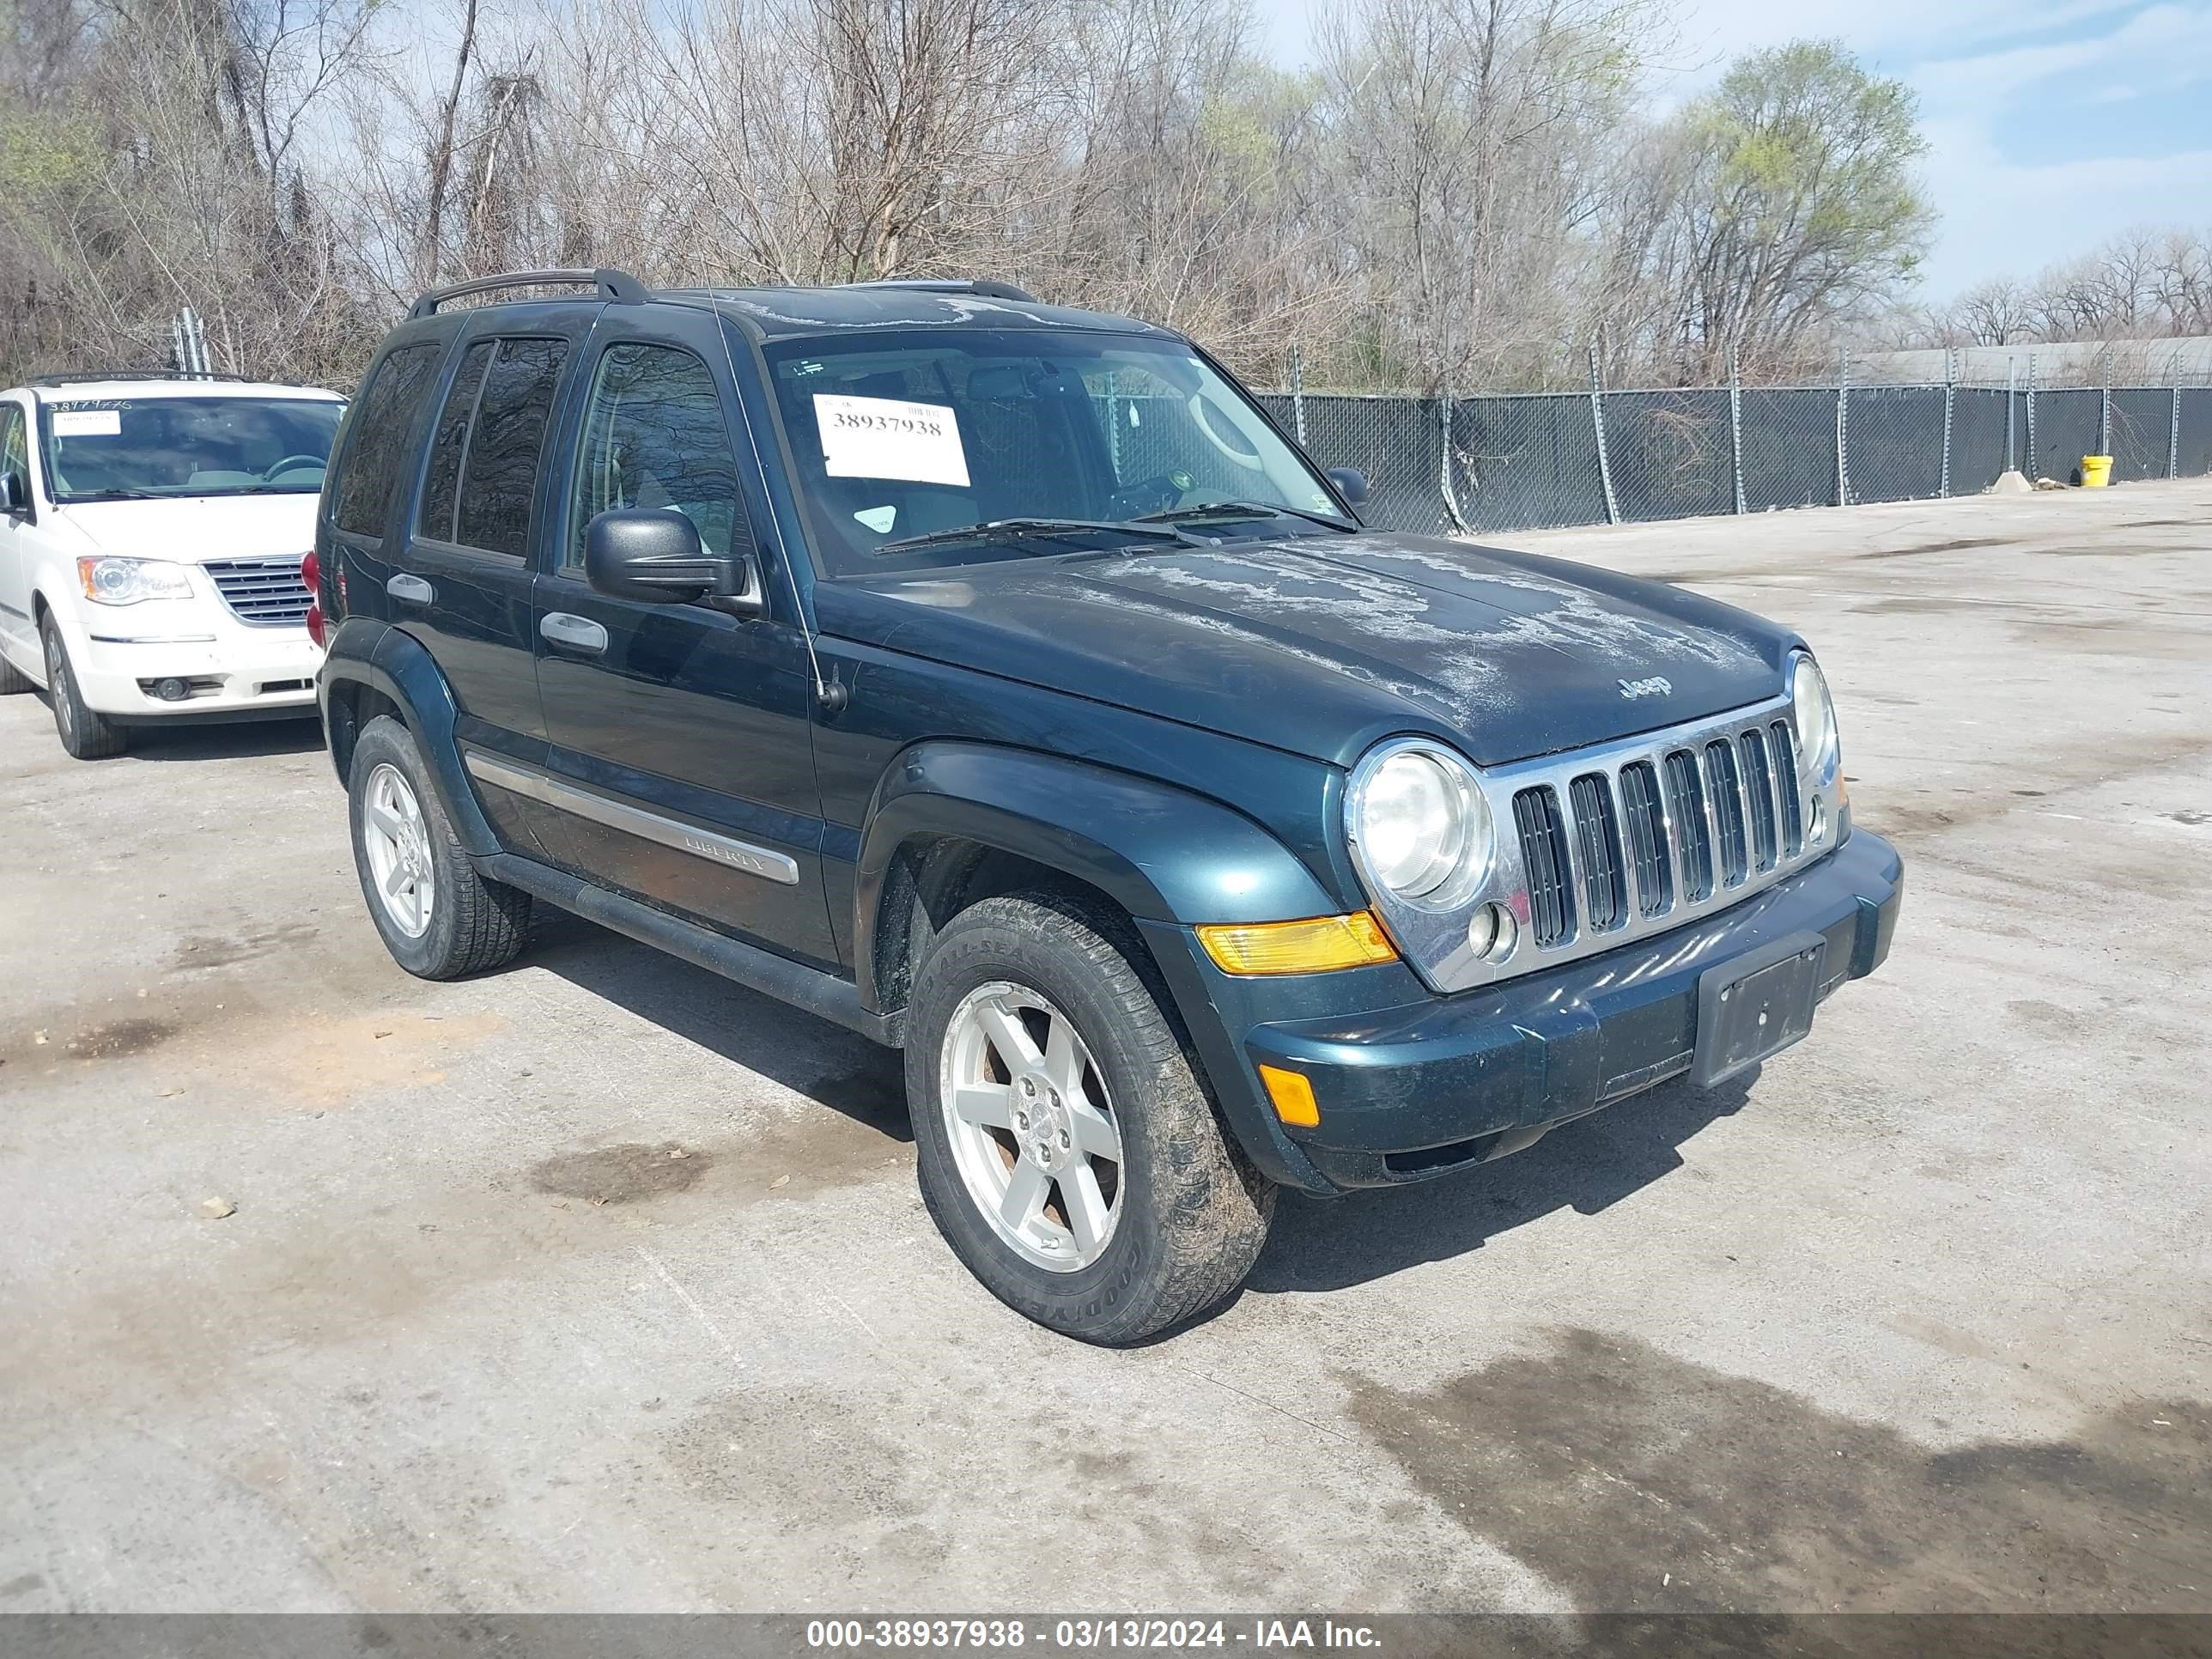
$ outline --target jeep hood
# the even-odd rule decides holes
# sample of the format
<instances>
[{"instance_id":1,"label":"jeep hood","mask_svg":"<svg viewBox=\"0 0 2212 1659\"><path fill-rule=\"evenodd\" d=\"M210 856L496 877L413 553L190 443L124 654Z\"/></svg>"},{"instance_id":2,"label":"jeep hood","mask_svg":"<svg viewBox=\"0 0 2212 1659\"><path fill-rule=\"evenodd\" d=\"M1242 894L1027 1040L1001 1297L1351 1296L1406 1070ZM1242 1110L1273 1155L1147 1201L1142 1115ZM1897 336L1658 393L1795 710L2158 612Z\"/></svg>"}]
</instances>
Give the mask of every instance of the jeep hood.
<instances>
[{"instance_id":1,"label":"jeep hood","mask_svg":"<svg viewBox=\"0 0 2212 1659\"><path fill-rule=\"evenodd\" d=\"M1478 763L1494 764L1619 738L1724 711L1781 692L1790 632L1686 591L1564 561L1437 539L1368 533L1196 548L1167 544L817 584L817 607L824 632L1151 714L1343 765L1380 736L1419 730L1449 738Z\"/></svg>"}]
</instances>

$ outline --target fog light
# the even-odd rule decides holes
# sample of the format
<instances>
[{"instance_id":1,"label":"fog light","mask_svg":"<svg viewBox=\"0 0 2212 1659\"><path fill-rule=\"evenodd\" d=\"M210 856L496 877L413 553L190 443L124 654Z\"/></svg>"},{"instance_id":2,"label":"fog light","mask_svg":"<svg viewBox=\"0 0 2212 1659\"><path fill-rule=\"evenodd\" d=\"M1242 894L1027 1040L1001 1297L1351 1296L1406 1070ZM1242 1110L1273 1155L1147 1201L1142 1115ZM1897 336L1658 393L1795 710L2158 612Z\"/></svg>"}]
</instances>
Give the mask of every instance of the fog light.
<instances>
[{"instance_id":1,"label":"fog light","mask_svg":"<svg viewBox=\"0 0 2212 1659\"><path fill-rule=\"evenodd\" d=\"M1470 917L1468 928L1468 944L1471 953L1478 957L1500 961L1511 952L1517 933L1512 914L1500 904L1483 904Z\"/></svg>"},{"instance_id":2,"label":"fog light","mask_svg":"<svg viewBox=\"0 0 2212 1659\"><path fill-rule=\"evenodd\" d=\"M1814 800L1808 834L1809 842L1817 845L1826 838L1828 816L1825 801L1816 797Z\"/></svg>"},{"instance_id":3,"label":"fog light","mask_svg":"<svg viewBox=\"0 0 2212 1659\"><path fill-rule=\"evenodd\" d=\"M158 680L154 688L155 695L161 700L173 702L184 700L189 694L189 687L184 679L175 677L168 677Z\"/></svg>"}]
</instances>

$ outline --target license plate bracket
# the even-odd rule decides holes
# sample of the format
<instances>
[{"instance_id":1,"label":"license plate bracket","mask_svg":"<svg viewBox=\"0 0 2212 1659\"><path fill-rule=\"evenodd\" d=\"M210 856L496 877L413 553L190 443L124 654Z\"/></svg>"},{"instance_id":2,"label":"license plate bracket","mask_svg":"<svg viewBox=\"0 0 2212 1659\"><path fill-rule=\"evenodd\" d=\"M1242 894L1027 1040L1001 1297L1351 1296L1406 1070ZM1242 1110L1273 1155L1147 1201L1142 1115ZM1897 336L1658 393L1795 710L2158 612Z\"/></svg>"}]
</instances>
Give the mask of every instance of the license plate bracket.
<instances>
[{"instance_id":1,"label":"license plate bracket","mask_svg":"<svg viewBox=\"0 0 2212 1659\"><path fill-rule=\"evenodd\" d=\"M1824 966L1826 939L1819 933L1807 933L1784 939L1705 971L1699 979L1698 1024L1691 1079L1697 1087L1710 1089L1741 1073L1802 1039L1811 1028Z\"/></svg>"}]
</instances>

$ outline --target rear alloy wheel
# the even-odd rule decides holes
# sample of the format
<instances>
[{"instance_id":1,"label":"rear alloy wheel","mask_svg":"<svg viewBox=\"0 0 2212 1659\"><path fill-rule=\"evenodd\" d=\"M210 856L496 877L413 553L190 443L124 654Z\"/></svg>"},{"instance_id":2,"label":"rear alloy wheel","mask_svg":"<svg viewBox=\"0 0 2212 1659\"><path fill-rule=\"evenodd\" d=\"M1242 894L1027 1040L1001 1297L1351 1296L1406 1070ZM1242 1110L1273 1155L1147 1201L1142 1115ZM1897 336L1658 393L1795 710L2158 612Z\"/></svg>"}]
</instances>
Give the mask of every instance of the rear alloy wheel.
<instances>
[{"instance_id":1,"label":"rear alloy wheel","mask_svg":"<svg viewBox=\"0 0 2212 1659\"><path fill-rule=\"evenodd\" d=\"M128 731L88 707L82 697L58 627L50 615L42 623L41 635L46 669L48 696L60 742L67 753L81 761L106 758L123 754L128 746Z\"/></svg>"},{"instance_id":2,"label":"rear alloy wheel","mask_svg":"<svg viewBox=\"0 0 2212 1659\"><path fill-rule=\"evenodd\" d=\"M949 1244L988 1290L1031 1320L1085 1341L1116 1346L1138 1343L1217 1307L1240 1286L1265 1243L1274 1191L1224 1132L1194 1062L1139 967L1151 968L1141 942L1121 919L1056 896L986 898L951 918L933 940L916 976L907 1028L906 1073L924 1201Z\"/></svg>"},{"instance_id":3,"label":"rear alloy wheel","mask_svg":"<svg viewBox=\"0 0 2212 1659\"><path fill-rule=\"evenodd\" d=\"M532 914L530 895L478 874L430 787L414 738L398 720L381 715L363 727L350 763L349 816L358 877L372 920L394 959L411 974L434 980L449 979L502 965L520 951Z\"/></svg>"}]
</instances>

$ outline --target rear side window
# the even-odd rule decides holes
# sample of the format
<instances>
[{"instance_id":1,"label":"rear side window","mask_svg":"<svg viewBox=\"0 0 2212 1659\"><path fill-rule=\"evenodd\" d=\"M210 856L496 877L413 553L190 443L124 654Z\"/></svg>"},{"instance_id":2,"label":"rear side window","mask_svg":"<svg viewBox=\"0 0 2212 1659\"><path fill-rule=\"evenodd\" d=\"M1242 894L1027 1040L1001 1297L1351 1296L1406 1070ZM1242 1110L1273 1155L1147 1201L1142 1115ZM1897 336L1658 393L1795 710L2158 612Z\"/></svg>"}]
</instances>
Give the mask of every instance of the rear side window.
<instances>
[{"instance_id":1,"label":"rear side window","mask_svg":"<svg viewBox=\"0 0 2212 1659\"><path fill-rule=\"evenodd\" d=\"M532 503L555 394L568 349L566 341L538 338L501 338L484 376L464 457L453 540L464 545L520 558L526 556Z\"/></svg>"},{"instance_id":2,"label":"rear side window","mask_svg":"<svg viewBox=\"0 0 2212 1659\"><path fill-rule=\"evenodd\" d=\"M375 369L356 406L337 472L330 487L331 520L342 531L369 537L381 537L400 471L406 439L418 408L427 397L443 346L437 342L404 347L389 354Z\"/></svg>"},{"instance_id":3,"label":"rear side window","mask_svg":"<svg viewBox=\"0 0 2212 1659\"><path fill-rule=\"evenodd\" d=\"M0 475L14 476L20 489L27 493L21 498L28 504L29 471L27 425L21 406L12 403L0 403Z\"/></svg>"},{"instance_id":4,"label":"rear side window","mask_svg":"<svg viewBox=\"0 0 2212 1659\"><path fill-rule=\"evenodd\" d=\"M446 542L453 539L460 474L477 403L495 343L488 340L471 346L465 356L447 397L433 438L418 525L420 534Z\"/></svg>"},{"instance_id":5,"label":"rear side window","mask_svg":"<svg viewBox=\"0 0 2212 1659\"><path fill-rule=\"evenodd\" d=\"M673 507L688 516L698 528L704 550L719 556L750 550L750 543L739 501L736 462L715 382L703 362L687 349L653 344L625 343L609 348L599 360L581 438L575 492L562 563L572 569L582 566L584 528L599 512L623 507Z\"/></svg>"}]
</instances>

